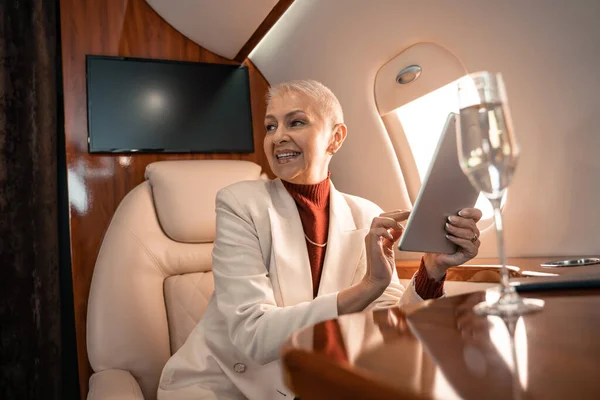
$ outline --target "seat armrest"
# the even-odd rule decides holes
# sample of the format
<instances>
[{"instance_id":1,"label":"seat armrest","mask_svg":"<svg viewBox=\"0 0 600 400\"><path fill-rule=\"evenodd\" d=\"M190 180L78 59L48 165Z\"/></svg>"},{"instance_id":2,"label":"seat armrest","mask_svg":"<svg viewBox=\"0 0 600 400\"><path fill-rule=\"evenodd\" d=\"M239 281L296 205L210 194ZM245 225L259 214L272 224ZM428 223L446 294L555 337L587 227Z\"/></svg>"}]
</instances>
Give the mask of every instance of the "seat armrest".
<instances>
[{"instance_id":1,"label":"seat armrest","mask_svg":"<svg viewBox=\"0 0 600 400\"><path fill-rule=\"evenodd\" d=\"M87 399L90 400L143 400L144 398L139 385L130 372L124 370L114 369L110 369L93 374L90 379L89 391Z\"/></svg>"}]
</instances>

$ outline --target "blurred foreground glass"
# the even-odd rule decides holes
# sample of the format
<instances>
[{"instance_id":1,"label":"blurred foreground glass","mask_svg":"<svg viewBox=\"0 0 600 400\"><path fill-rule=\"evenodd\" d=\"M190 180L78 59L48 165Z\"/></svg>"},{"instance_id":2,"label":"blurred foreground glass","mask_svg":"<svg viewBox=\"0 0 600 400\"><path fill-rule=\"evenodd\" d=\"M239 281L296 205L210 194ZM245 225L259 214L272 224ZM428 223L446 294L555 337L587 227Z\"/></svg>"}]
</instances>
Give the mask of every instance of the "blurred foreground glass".
<instances>
[{"instance_id":1,"label":"blurred foreground glass","mask_svg":"<svg viewBox=\"0 0 600 400\"><path fill-rule=\"evenodd\" d=\"M504 193L511 181L519 158L519 148L512 127L502 75L488 72L479 72L468 75L458 82L459 116L457 130L457 141L458 155L462 170L475 188L483 193L493 206L498 248L498 254L501 265L501 278L500 295L494 300L487 300L476 305L474 311L479 314L488 315L518 315L533 311L541 310L544 304L543 300L521 298L509 282L509 274L506 264L503 223L501 211L501 201Z\"/></svg>"}]
</instances>

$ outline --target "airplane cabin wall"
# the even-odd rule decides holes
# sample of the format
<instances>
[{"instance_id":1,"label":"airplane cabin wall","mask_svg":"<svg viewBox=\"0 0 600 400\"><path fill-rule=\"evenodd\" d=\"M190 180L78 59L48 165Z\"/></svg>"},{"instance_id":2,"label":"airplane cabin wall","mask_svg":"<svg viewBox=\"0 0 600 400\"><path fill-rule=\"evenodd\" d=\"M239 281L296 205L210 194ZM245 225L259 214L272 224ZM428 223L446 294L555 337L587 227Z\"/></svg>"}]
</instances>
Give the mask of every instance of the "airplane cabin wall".
<instances>
[{"instance_id":1,"label":"airplane cabin wall","mask_svg":"<svg viewBox=\"0 0 600 400\"><path fill-rule=\"evenodd\" d=\"M521 157L504 212L508 256L571 256L600 254L600 135L597 131L600 51L600 2L593 0L541 0L489 2L472 0L452 2L442 0L413 2L393 0L370 2L358 0L333 1L297 0L249 56L272 85L286 80L308 78L320 80L334 91L341 101L349 131L347 141L331 163L332 178L340 190L370 199L385 209L402 208L406 189L390 139L377 112L373 92L376 73L388 61L416 42L434 42L446 48L458 57L469 71L489 70L502 72L506 83L515 131L521 146ZM492 229L484 233L480 256L496 256L495 236Z\"/></svg>"}]
</instances>

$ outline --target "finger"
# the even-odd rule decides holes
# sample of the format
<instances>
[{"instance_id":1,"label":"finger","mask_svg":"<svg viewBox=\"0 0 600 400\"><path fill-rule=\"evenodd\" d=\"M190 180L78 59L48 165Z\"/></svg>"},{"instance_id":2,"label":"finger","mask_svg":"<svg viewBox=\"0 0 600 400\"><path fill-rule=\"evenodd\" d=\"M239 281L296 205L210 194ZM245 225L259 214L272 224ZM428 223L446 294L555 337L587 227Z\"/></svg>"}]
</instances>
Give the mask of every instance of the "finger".
<instances>
[{"instance_id":1,"label":"finger","mask_svg":"<svg viewBox=\"0 0 600 400\"><path fill-rule=\"evenodd\" d=\"M371 234L379 238L383 238L385 239L392 240L394 239L393 235L386 229L381 227L379 228L372 228L370 231Z\"/></svg>"},{"instance_id":2,"label":"finger","mask_svg":"<svg viewBox=\"0 0 600 400\"><path fill-rule=\"evenodd\" d=\"M404 229L400 230L399 230L392 229L388 230L392 236L391 240L387 238L383 239L384 242L383 245L391 249L396 241L402 236L403 230Z\"/></svg>"},{"instance_id":3,"label":"finger","mask_svg":"<svg viewBox=\"0 0 600 400\"><path fill-rule=\"evenodd\" d=\"M409 210L401 209L393 209L395 210L384 211L379 215L382 215L392 213L394 213L407 211Z\"/></svg>"},{"instance_id":4,"label":"finger","mask_svg":"<svg viewBox=\"0 0 600 400\"><path fill-rule=\"evenodd\" d=\"M410 210L400 209L395 209L397 210L386 211L380 214L380 216L388 216L391 214L399 214L406 213L410 214Z\"/></svg>"},{"instance_id":5,"label":"finger","mask_svg":"<svg viewBox=\"0 0 600 400\"><path fill-rule=\"evenodd\" d=\"M393 254L393 249L390 248L385 246L382 243L382 250L385 256L389 258L390 257L392 257L394 253Z\"/></svg>"},{"instance_id":6,"label":"finger","mask_svg":"<svg viewBox=\"0 0 600 400\"><path fill-rule=\"evenodd\" d=\"M473 239L475 234L472 230L463 228L459 228L449 224L450 223L446 223L445 227L446 231L456 237L458 237L464 239L471 240Z\"/></svg>"},{"instance_id":7,"label":"finger","mask_svg":"<svg viewBox=\"0 0 600 400\"><path fill-rule=\"evenodd\" d=\"M458 213L459 216L472 219L476 222L478 222L482 217L482 211L476 208L467 208L460 210Z\"/></svg>"},{"instance_id":8,"label":"finger","mask_svg":"<svg viewBox=\"0 0 600 400\"><path fill-rule=\"evenodd\" d=\"M389 230L393 237L393 240L396 241L402 234L405 229L405 227L401 224L399 224L400 228L398 229L391 229Z\"/></svg>"},{"instance_id":9,"label":"finger","mask_svg":"<svg viewBox=\"0 0 600 400\"><path fill-rule=\"evenodd\" d=\"M479 230L477 227L475 220L458 216L451 216L449 217L448 218L448 223L456 227L461 228L469 229L473 232L477 234L479 237Z\"/></svg>"},{"instance_id":10,"label":"finger","mask_svg":"<svg viewBox=\"0 0 600 400\"><path fill-rule=\"evenodd\" d=\"M394 257L394 253L393 246L396 240L401 236L401 231L398 235L398 232L392 229L387 231L392 237L383 237L379 236L378 245L383 253L383 255L389 258Z\"/></svg>"},{"instance_id":11,"label":"finger","mask_svg":"<svg viewBox=\"0 0 600 400\"><path fill-rule=\"evenodd\" d=\"M407 210L393 210L395 211L385 212L381 214L380 213L380 217L384 217L391 218L399 222L402 221L407 220L410 215L411 212Z\"/></svg>"},{"instance_id":12,"label":"finger","mask_svg":"<svg viewBox=\"0 0 600 400\"><path fill-rule=\"evenodd\" d=\"M383 227L383 228L388 229L403 229L402 225L399 222L392 218L386 217L375 217L372 222L371 227L371 229L375 229Z\"/></svg>"},{"instance_id":13,"label":"finger","mask_svg":"<svg viewBox=\"0 0 600 400\"><path fill-rule=\"evenodd\" d=\"M383 265L388 265L388 259L389 255L386 254L386 246L385 248L382 242L379 242L380 251L379 252L379 257L382 264Z\"/></svg>"},{"instance_id":14,"label":"finger","mask_svg":"<svg viewBox=\"0 0 600 400\"><path fill-rule=\"evenodd\" d=\"M479 240L472 242L469 240L458 238L449 234L445 236L446 238L460 247L465 250L466 255L473 257L477 254L480 243Z\"/></svg>"}]
</instances>

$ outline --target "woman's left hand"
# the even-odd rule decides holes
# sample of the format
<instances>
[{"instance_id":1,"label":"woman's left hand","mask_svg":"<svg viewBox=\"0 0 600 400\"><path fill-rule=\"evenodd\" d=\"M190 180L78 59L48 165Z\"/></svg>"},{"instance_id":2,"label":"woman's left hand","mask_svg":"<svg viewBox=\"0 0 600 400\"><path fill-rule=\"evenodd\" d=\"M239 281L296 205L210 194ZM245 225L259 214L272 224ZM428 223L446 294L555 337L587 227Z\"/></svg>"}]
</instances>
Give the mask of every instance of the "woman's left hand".
<instances>
[{"instance_id":1,"label":"woman's left hand","mask_svg":"<svg viewBox=\"0 0 600 400\"><path fill-rule=\"evenodd\" d=\"M457 216L450 216L446 225L447 239L459 246L457 250L454 254L441 254L427 253L424 257L424 262L429 276L437 281L441 280L449 267L460 265L473 258L477 255L480 244L479 236L480 232L476 224L482 218L482 213L479 209L471 208L465 208L460 211Z\"/></svg>"}]
</instances>

